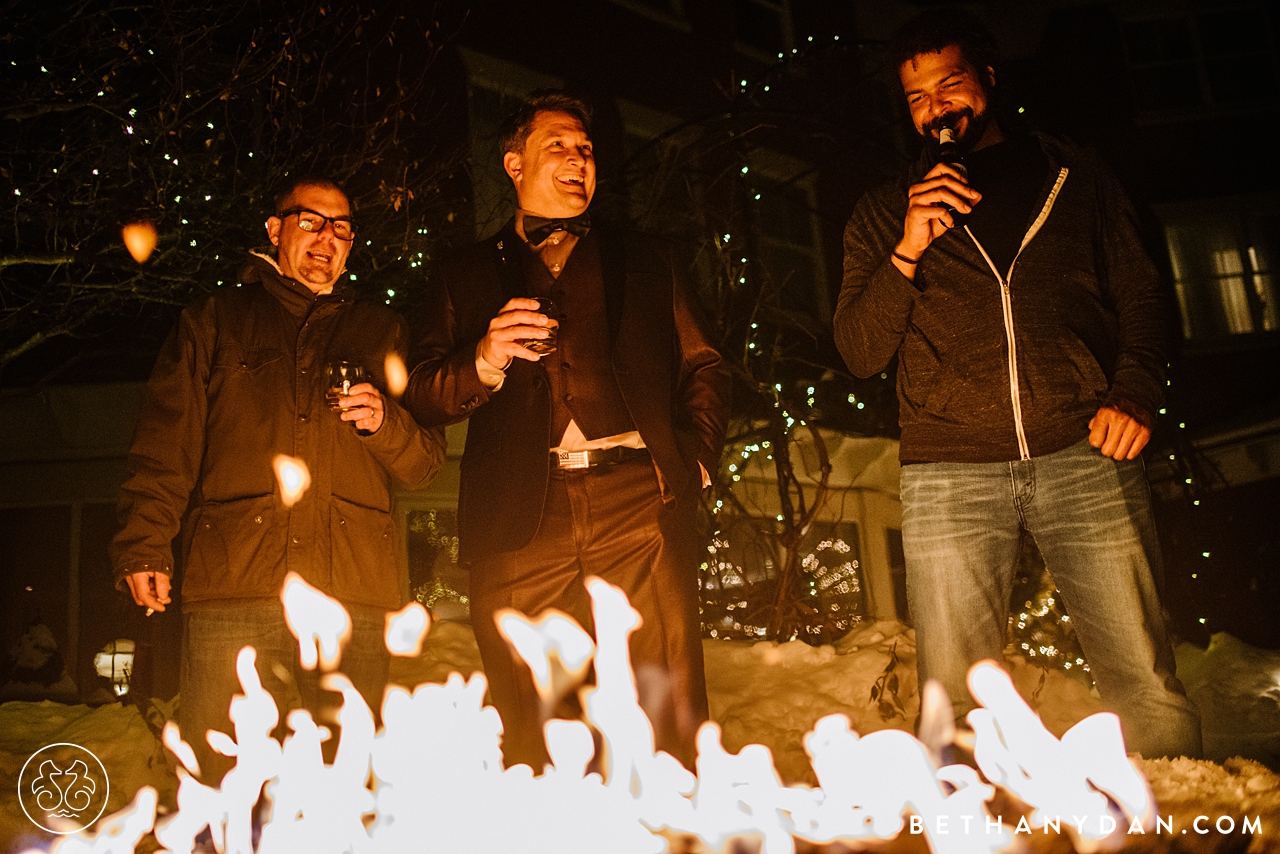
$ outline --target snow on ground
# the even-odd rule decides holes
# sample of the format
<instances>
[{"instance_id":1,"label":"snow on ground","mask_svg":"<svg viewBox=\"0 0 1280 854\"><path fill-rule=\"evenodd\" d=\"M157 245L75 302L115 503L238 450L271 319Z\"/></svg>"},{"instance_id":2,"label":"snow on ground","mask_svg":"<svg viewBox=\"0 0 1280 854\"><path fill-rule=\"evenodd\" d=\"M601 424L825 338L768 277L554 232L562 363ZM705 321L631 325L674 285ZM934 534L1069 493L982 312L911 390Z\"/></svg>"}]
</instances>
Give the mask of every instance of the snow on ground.
<instances>
[{"instance_id":1,"label":"snow on ground","mask_svg":"<svg viewBox=\"0 0 1280 854\"><path fill-rule=\"evenodd\" d=\"M68 742L82 746L97 756L107 770L110 784L110 793L104 815L108 815L127 805L141 786L149 784L158 789L162 803L173 804L176 790L176 778L167 752L153 734L136 706L111 704L94 708L84 705L67 705L50 702L14 702L0 704L0 792L0 853L17 852L32 844L48 844L54 837L35 827L24 813L17 797L17 780L24 764L33 753L50 744ZM159 703L155 710L159 725L163 726L163 716L172 712L171 704Z\"/></svg>"},{"instance_id":2,"label":"snow on ground","mask_svg":"<svg viewBox=\"0 0 1280 854\"><path fill-rule=\"evenodd\" d=\"M802 643L704 641L711 713L722 728L724 747L735 752L748 743L763 743L772 750L780 776L787 782L813 782L801 738L819 718L832 713L845 713L860 734L890 727L909 729L918 709L914 633L895 621L868 625L835 647L812 648ZM1237 835L1212 833L1178 840L1184 851L1280 851L1280 779L1256 759L1276 767L1280 756L1280 652L1260 651L1220 633L1205 651L1186 644L1177 650L1179 673L1202 713L1207 752L1214 761L1145 760L1140 763L1156 794L1160 815L1175 815L1175 827L1188 828L1197 815L1233 817ZM121 807L147 781L160 789L161 803L172 805L175 782L171 762L136 707L116 704L94 708L47 703L12 702L0 705L0 789L13 792L23 761L42 746L63 740L81 744L99 756L112 776L108 813ZM1102 706L1083 684L1057 671L1046 673L1014 656L1008 663L1018 690L1056 736ZM411 686L424 681L442 682L452 670L468 675L481 668L473 634L465 623L436 623L419 658L393 660L392 681ZM0 797L0 854L19 851L34 843L52 841L28 822L14 796ZM896 674L900 712L888 694L886 710L871 699L873 685L885 686ZM1260 819L1263 835L1251 840L1238 835L1242 817ZM1169 850L1167 835L1162 842L1138 837L1130 843L1133 850ZM156 704L153 718L172 712L171 705Z\"/></svg>"}]
</instances>

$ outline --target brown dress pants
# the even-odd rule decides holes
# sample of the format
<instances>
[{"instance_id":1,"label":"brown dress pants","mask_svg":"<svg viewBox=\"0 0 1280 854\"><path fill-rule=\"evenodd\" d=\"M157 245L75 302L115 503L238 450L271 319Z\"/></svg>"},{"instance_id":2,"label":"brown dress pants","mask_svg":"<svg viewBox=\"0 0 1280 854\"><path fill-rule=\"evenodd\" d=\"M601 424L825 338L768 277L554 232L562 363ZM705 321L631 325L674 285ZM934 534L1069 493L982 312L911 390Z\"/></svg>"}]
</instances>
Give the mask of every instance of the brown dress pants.
<instances>
[{"instance_id":1,"label":"brown dress pants","mask_svg":"<svg viewBox=\"0 0 1280 854\"><path fill-rule=\"evenodd\" d=\"M526 663L514 654L496 628L494 614L509 607L535 618L548 607L564 611L594 636L591 603L585 587L586 577L597 576L624 590L643 623L630 637L630 653L641 705L653 724L657 746L693 768L697 728L708 718L697 592L698 543L694 531L694 508L662 503L653 463L642 459L575 471L553 470L540 526L533 539L521 549L477 559L472 565L471 592L472 621L489 685L490 699L504 722L503 754L507 765L528 764L539 774L547 761L539 699Z\"/></svg>"}]
</instances>

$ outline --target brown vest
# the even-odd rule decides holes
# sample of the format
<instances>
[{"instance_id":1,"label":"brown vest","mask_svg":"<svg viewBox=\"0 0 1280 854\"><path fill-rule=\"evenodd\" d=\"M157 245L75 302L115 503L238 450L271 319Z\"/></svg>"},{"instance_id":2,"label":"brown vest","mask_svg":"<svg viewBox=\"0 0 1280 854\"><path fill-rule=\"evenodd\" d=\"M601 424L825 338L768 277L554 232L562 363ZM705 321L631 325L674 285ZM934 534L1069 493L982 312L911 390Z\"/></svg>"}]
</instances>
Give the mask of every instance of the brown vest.
<instances>
[{"instance_id":1,"label":"brown vest","mask_svg":"<svg viewBox=\"0 0 1280 854\"><path fill-rule=\"evenodd\" d=\"M605 304L603 278L598 240L590 232L579 240L558 278L554 278L534 252L524 253L524 277L530 293L539 296L549 296L555 305L559 322L558 349L540 360L547 373L552 407L551 443L558 444L571 420L575 421L587 439L597 439L636 430L613 373L610 335Z\"/></svg>"}]
</instances>

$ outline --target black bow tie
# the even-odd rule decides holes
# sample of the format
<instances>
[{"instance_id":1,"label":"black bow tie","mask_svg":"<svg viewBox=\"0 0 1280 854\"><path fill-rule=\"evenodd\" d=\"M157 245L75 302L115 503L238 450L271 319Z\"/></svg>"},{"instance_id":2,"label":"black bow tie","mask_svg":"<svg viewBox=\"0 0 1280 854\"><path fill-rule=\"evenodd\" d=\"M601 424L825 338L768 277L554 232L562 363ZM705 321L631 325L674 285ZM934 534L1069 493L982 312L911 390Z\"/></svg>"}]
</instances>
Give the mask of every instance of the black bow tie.
<instances>
[{"instance_id":1,"label":"black bow tie","mask_svg":"<svg viewBox=\"0 0 1280 854\"><path fill-rule=\"evenodd\" d=\"M590 219L589 214L585 212L576 216L568 218L547 218L531 215L525 215L523 219L523 225L526 237L531 245L536 246L540 245L553 233L557 231L566 231L580 237L585 235L590 226Z\"/></svg>"}]
</instances>

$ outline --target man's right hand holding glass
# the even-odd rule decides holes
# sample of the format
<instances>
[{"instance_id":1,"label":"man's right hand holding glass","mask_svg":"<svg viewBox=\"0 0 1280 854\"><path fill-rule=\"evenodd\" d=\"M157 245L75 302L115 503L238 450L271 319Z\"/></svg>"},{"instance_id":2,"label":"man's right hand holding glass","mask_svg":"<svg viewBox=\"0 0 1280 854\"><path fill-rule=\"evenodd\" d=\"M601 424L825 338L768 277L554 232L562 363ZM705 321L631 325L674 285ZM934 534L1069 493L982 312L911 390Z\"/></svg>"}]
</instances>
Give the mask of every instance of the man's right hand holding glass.
<instances>
[{"instance_id":1,"label":"man's right hand holding glass","mask_svg":"<svg viewBox=\"0 0 1280 854\"><path fill-rule=\"evenodd\" d=\"M506 303L498 314L490 321L488 331L477 346L477 357L498 370L506 370L515 358L538 361L542 356L518 342L525 339L540 339L549 337L551 328L559 325L557 321L538 312L539 302L532 298L513 298Z\"/></svg>"}]
</instances>

